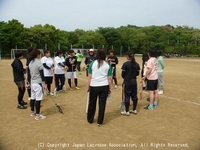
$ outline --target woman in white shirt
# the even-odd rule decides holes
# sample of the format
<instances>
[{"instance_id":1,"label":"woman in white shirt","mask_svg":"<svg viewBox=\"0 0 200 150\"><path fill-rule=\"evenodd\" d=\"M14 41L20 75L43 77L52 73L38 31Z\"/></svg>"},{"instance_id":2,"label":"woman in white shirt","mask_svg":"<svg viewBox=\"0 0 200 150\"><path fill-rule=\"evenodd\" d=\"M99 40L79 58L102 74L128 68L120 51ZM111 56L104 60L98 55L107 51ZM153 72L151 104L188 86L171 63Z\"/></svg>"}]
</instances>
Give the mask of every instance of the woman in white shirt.
<instances>
[{"instance_id":1,"label":"woman in white shirt","mask_svg":"<svg viewBox=\"0 0 200 150\"><path fill-rule=\"evenodd\" d=\"M64 90L63 89L64 84L65 86L65 73L64 69L67 69L67 66L65 66L65 60L63 56L63 52L60 50L58 50L56 54L56 57L54 58L55 64L55 71L54 69L55 76L56 90L54 92L54 96L57 96L57 93L56 92Z\"/></svg>"},{"instance_id":2,"label":"woman in white shirt","mask_svg":"<svg viewBox=\"0 0 200 150\"><path fill-rule=\"evenodd\" d=\"M90 91L89 96L89 104L87 114L87 120L90 124L93 123L94 118L96 109L97 97L99 97L99 110L98 114L97 125L100 127L102 124L104 119L104 115L106 106L106 100L108 96L111 92L111 84L112 70L111 65L110 65L105 61L106 57L106 53L105 53L104 49L99 49L97 52L96 58L97 59L90 63L88 70L88 91Z\"/></svg>"},{"instance_id":3,"label":"woman in white shirt","mask_svg":"<svg viewBox=\"0 0 200 150\"><path fill-rule=\"evenodd\" d=\"M50 52L49 50L45 50L44 53L44 57L42 57L41 61L43 65L44 68L43 69L45 78L45 82L47 86L48 91L47 95L48 94L54 95L53 94L51 91L51 86L53 78L54 65L53 62L52 58L50 56Z\"/></svg>"}]
</instances>

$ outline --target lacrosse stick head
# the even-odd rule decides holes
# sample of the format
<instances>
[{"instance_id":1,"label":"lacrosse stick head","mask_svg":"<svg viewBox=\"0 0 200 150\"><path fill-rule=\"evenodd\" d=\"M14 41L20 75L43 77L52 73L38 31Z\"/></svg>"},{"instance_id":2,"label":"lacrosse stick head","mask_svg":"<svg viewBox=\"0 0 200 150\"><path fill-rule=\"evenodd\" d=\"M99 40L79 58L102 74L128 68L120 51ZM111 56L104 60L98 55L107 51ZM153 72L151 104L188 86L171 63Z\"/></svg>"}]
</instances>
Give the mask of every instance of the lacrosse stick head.
<instances>
[{"instance_id":1,"label":"lacrosse stick head","mask_svg":"<svg viewBox=\"0 0 200 150\"><path fill-rule=\"evenodd\" d=\"M122 111L120 112L125 111L125 106L123 101L121 101L120 103L119 110Z\"/></svg>"},{"instance_id":2,"label":"lacrosse stick head","mask_svg":"<svg viewBox=\"0 0 200 150\"><path fill-rule=\"evenodd\" d=\"M59 112L63 114L63 112L60 106L58 105L56 105L59 110Z\"/></svg>"}]
</instances>

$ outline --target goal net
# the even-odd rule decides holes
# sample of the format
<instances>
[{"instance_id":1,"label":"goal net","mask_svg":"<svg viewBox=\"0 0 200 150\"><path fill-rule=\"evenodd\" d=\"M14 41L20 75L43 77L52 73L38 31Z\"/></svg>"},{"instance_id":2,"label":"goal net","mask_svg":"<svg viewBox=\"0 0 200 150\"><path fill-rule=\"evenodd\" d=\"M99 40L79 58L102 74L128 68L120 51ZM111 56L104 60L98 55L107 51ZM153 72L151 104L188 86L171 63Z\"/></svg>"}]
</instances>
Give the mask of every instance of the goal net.
<instances>
[{"instance_id":1,"label":"goal net","mask_svg":"<svg viewBox=\"0 0 200 150\"><path fill-rule=\"evenodd\" d=\"M23 54L23 55L25 59L28 54L28 50L26 49L11 49L11 59L15 59L15 53L18 52L22 52ZM43 49L37 49L40 50L41 54L41 57L45 56L44 55Z\"/></svg>"}]
</instances>

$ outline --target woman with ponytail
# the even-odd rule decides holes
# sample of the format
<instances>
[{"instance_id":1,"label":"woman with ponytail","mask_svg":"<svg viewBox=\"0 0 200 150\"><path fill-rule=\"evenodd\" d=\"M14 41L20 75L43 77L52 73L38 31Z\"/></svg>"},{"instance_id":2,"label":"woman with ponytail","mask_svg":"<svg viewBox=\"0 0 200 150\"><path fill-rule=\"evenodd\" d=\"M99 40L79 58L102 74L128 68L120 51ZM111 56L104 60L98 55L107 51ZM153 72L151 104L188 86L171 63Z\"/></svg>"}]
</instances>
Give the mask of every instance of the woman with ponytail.
<instances>
[{"instance_id":1,"label":"woman with ponytail","mask_svg":"<svg viewBox=\"0 0 200 150\"><path fill-rule=\"evenodd\" d=\"M109 93L110 95L111 91L111 84L112 70L111 65L110 65L105 61L106 57L106 53L105 53L104 49L98 49L96 57L96 60L92 61L89 66L88 71L88 84L89 100L89 104L87 112L87 120L90 124L93 123L94 118L96 109L97 98L99 97L99 102L98 100L99 108L98 117L97 121L97 125L100 127L102 124L104 119L104 115L106 106L106 101Z\"/></svg>"},{"instance_id":2,"label":"woman with ponytail","mask_svg":"<svg viewBox=\"0 0 200 150\"><path fill-rule=\"evenodd\" d=\"M30 54L30 57L29 57L31 61L30 60L29 66L31 78L31 99L30 103L31 109L31 116L35 116L36 121L37 120L44 119L47 117L40 114L40 106L41 102L43 99L44 94L43 89L46 90L45 79L43 71L43 65L41 61L39 60L40 58L40 51L37 49L33 50L32 51Z\"/></svg>"},{"instance_id":3,"label":"woman with ponytail","mask_svg":"<svg viewBox=\"0 0 200 150\"><path fill-rule=\"evenodd\" d=\"M137 114L137 109L136 111L138 99L137 94L137 76L138 76L140 71L140 67L138 63L135 61L134 54L132 51L128 51L126 54L127 61L122 65L122 71L121 75L124 80L123 87L124 85L124 91L125 97L124 99L125 109L126 107L125 111L121 112L122 115L126 115L129 116L130 114L130 112L136 114ZM129 111L130 99L131 98L133 102L133 109Z\"/></svg>"}]
</instances>

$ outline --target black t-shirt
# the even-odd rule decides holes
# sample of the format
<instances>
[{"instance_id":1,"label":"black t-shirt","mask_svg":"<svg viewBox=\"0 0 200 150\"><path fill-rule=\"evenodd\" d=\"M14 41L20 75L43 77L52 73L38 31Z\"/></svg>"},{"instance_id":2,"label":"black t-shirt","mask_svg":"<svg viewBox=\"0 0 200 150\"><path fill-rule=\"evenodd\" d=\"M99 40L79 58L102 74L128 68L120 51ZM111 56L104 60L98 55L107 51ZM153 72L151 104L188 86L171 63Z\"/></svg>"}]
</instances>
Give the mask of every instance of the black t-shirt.
<instances>
[{"instance_id":1,"label":"black t-shirt","mask_svg":"<svg viewBox=\"0 0 200 150\"><path fill-rule=\"evenodd\" d=\"M117 64L111 64L112 67L116 67L116 66L118 63L118 59L115 55L113 56L108 56L107 60L110 65L111 62L115 62Z\"/></svg>"},{"instance_id":2,"label":"black t-shirt","mask_svg":"<svg viewBox=\"0 0 200 150\"><path fill-rule=\"evenodd\" d=\"M65 63L67 67L68 65L69 70L68 68L67 72L71 72L73 71L71 70L76 71L77 57L75 56L71 57L70 55L67 59L66 57ZM71 61L75 62L72 64L70 64Z\"/></svg>"},{"instance_id":3,"label":"black t-shirt","mask_svg":"<svg viewBox=\"0 0 200 150\"><path fill-rule=\"evenodd\" d=\"M132 67L131 61L128 61L123 64L121 70L122 68L122 73L121 75L124 80L125 85L127 83L129 83L134 82L139 74L140 68L139 64L136 62L133 68L133 65Z\"/></svg>"}]
</instances>

